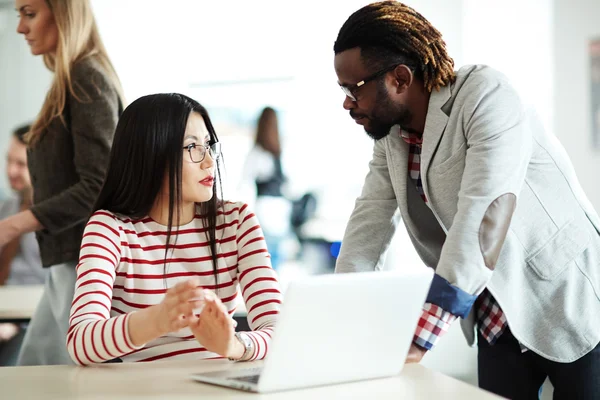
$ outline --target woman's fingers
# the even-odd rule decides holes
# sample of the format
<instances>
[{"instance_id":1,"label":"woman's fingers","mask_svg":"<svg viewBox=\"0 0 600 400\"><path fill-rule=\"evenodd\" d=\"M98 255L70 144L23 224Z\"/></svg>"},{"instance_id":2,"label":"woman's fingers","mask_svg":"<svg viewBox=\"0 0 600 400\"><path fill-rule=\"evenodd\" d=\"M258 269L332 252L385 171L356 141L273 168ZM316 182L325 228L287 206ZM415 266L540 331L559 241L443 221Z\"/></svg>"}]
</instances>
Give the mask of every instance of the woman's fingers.
<instances>
[{"instance_id":1,"label":"woman's fingers","mask_svg":"<svg viewBox=\"0 0 600 400\"><path fill-rule=\"evenodd\" d=\"M168 291L175 295L179 295L181 294L197 288L200 286L200 282L199 278L192 278L185 281L181 282L177 284Z\"/></svg>"},{"instance_id":2,"label":"woman's fingers","mask_svg":"<svg viewBox=\"0 0 600 400\"><path fill-rule=\"evenodd\" d=\"M203 290L200 288L196 288L192 289L189 289L183 292L178 293L176 298L176 302L179 303L186 303L191 301L204 300Z\"/></svg>"},{"instance_id":3,"label":"woman's fingers","mask_svg":"<svg viewBox=\"0 0 600 400\"><path fill-rule=\"evenodd\" d=\"M195 301L190 301L180 304L173 308L174 316L183 315L188 318L195 314L201 314L206 306L206 302L203 300L193 300Z\"/></svg>"},{"instance_id":4,"label":"woman's fingers","mask_svg":"<svg viewBox=\"0 0 600 400\"><path fill-rule=\"evenodd\" d=\"M189 301L189 302L182 305L186 310L190 309L190 315L201 314L206 304L204 300L195 300L193 301Z\"/></svg>"},{"instance_id":5,"label":"woman's fingers","mask_svg":"<svg viewBox=\"0 0 600 400\"><path fill-rule=\"evenodd\" d=\"M212 291L198 287L199 282L195 279L191 279L174 286L169 293L172 301L168 303L168 312L174 328L180 329L193 324L194 328L197 329L202 325L206 327L211 326L221 329L234 329L236 324L229 314L228 310L217 295Z\"/></svg>"},{"instance_id":6,"label":"woman's fingers","mask_svg":"<svg viewBox=\"0 0 600 400\"><path fill-rule=\"evenodd\" d=\"M207 305L200 317L207 323L210 323L220 328L225 330L229 329L233 330L237 324L229 314L224 306L218 304L218 303L210 301L212 302L207 302Z\"/></svg>"},{"instance_id":7,"label":"woman's fingers","mask_svg":"<svg viewBox=\"0 0 600 400\"><path fill-rule=\"evenodd\" d=\"M232 321L234 321L233 320L230 315L228 310L222 302L218 298L211 302L215 316L219 318L219 320Z\"/></svg>"},{"instance_id":8,"label":"woman's fingers","mask_svg":"<svg viewBox=\"0 0 600 400\"><path fill-rule=\"evenodd\" d=\"M190 289L182 293L179 297L180 297L182 301L188 301L194 299L201 300L205 300L204 291L201 287L196 287L198 288Z\"/></svg>"},{"instance_id":9,"label":"woman's fingers","mask_svg":"<svg viewBox=\"0 0 600 400\"><path fill-rule=\"evenodd\" d=\"M169 309L167 314L172 331L181 329L187 326L189 320L193 315L193 309L201 307L203 302L198 301L196 302L191 302L180 304L176 306Z\"/></svg>"},{"instance_id":10,"label":"woman's fingers","mask_svg":"<svg viewBox=\"0 0 600 400\"><path fill-rule=\"evenodd\" d=\"M177 331L186 327L189 325L189 318L184 317L186 316L181 315L180 317L176 319L173 323L174 331Z\"/></svg>"},{"instance_id":11,"label":"woman's fingers","mask_svg":"<svg viewBox=\"0 0 600 400\"><path fill-rule=\"evenodd\" d=\"M201 315L208 319L212 321L217 321L219 316L221 312L217 304L213 301L208 300L210 301L206 301L206 304L204 309Z\"/></svg>"},{"instance_id":12,"label":"woman's fingers","mask_svg":"<svg viewBox=\"0 0 600 400\"><path fill-rule=\"evenodd\" d=\"M192 299L196 299L200 300L204 298L203 289L199 285L199 281L196 277L187 281L179 283L172 288L167 291L164 301L167 305L171 308L177 305L177 304L184 303Z\"/></svg>"},{"instance_id":13,"label":"woman's fingers","mask_svg":"<svg viewBox=\"0 0 600 400\"><path fill-rule=\"evenodd\" d=\"M218 321L223 329L229 329L231 326L231 329L233 329L233 325L230 318L221 314L218 319Z\"/></svg>"},{"instance_id":14,"label":"woman's fingers","mask_svg":"<svg viewBox=\"0 0 600 400\"><path fill-rule=\"evenodd\" d=\"M199 325L200 319L199 317L193 314L192 315L192 316L188 318L188 325L192 328L196 327Z\"/></svg>"}]
</instances>

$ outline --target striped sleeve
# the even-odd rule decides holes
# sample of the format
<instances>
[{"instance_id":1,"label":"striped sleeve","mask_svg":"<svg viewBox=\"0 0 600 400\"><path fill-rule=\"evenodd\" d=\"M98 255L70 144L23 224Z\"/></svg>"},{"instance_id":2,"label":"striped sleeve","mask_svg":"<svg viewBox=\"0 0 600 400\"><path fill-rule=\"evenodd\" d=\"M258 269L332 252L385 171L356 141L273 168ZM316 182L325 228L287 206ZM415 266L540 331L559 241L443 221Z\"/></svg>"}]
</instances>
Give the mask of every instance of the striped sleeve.
<instances>
[{"instance_id":1,"label":"striped sleeve","mask_svg":"<svg viewBox=\"0 0 600 400\"><path fill-rule=\"evenodd\" d=\"M238 278L248 315L247 320L253 332L247 332L253 343L254 350L251 360L263 359L267 354L275 323L280 310L282 299L280 288L275 272L272 268L270 258L262 231L255 215L249 211L247 204L243 204L240 208L237 232L238 262Z\"/></svg>"},{"instance_id":2,"label":"striped sleeve","mask_svg":"<svg viewBox=\"0 0 600 400\"><path fill-rule=\"evenodd\" d=\"M117 358L134 350L128 334L128 313L114 318L110 317L114 281L116 268L120 261L120 235L117 221L111 213L103 211L98 211L91 217L86 226L81 245L79 262L76 268L77 276L74 296L71 308L67 338L67 349L74 362L83 365L102 362Z\"/></svg>"}]
</instances>

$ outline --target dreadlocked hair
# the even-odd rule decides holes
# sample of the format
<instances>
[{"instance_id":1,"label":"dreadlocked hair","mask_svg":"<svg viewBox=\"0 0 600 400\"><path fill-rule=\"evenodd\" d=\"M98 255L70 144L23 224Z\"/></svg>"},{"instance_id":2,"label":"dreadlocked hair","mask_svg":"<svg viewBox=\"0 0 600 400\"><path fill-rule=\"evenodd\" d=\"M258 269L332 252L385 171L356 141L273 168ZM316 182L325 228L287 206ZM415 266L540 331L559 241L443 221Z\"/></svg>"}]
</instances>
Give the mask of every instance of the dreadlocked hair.
<instances>
[{"instance_id":1,"label":"dreadlocked hair","mask_svg":"<svg viewBox=\"0 0 600 400\"><path fill-rule=\"evenodd\" d=\"M346 50L357 47L361 48L361 58L369 65L380 69L396 64L404 64L411 68L417 77L422 80L427 91L432 92L455 81L454 62L447 52L446 46L441 34L427 19L410 7L398 1L382 1L367 5L352 14L344 24L340 30L334 46L334 53L338 54Z\"/></svg>"}]
</instances>

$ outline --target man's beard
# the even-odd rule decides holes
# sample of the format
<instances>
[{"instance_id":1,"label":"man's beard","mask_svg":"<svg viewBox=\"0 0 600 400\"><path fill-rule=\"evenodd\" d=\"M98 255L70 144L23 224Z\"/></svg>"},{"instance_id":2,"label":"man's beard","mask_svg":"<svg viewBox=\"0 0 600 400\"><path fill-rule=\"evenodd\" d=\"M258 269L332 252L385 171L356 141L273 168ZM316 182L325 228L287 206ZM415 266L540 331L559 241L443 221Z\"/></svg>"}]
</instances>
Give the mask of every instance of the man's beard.
<instances>
[{"instance_id":1,"label":"man's beard","mask_svg":"<svg viewBox=\"0 0 600 400\"><path fill-rule=\"evenodd\" d=\"M400 104L394 104L382 85L378 85L375 104L376 104L369 118L370 125L368 131L366 126L365 131L369 137L377 141L386 137L390 132L391 128L395 125L408 126L412 120L412 115L407 106Z\"/></svg>"}]
</instances>

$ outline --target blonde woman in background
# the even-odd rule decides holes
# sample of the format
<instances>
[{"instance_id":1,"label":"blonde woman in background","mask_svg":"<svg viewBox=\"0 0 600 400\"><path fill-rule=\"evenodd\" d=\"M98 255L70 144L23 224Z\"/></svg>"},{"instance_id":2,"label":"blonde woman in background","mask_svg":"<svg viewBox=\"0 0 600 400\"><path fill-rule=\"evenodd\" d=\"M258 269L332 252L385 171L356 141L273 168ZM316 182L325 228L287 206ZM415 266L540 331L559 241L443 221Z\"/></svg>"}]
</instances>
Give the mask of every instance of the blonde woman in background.
<instances>
[{"instance_id":1,"label":"blonde woman in background","mask_svg":"<svg viewBox=\"0 0 600 400\"><path fill-rule=\"evenodd\" d=\"M104 178L115 128L122 105L122 99L120 83L99 35L89 0L15 0L15 6L20 18L17 32L23 35L34 55L42 55L46 66L54 74L52 83L41 110L28 136L28 161L34 192L33 206L28 210L0 221L0 245L10 242L15 236L36 230L43 266L50 269L43 295L26 334L18 363L22 365L63 364L71 363L65 344L76 275L75 269L83 232Z\"/></svg>"}]
</instances>

